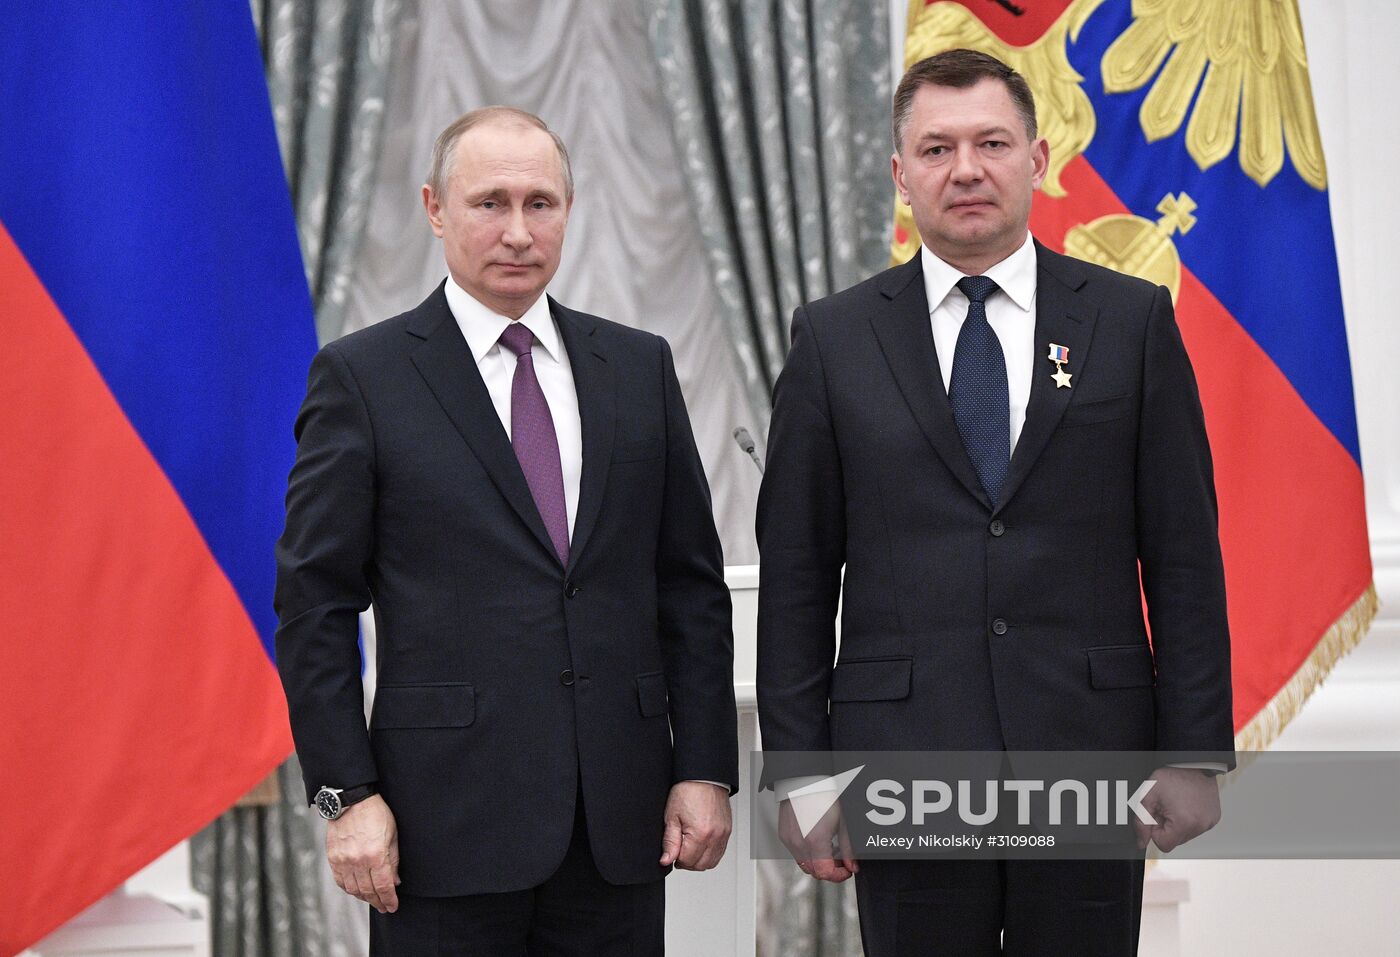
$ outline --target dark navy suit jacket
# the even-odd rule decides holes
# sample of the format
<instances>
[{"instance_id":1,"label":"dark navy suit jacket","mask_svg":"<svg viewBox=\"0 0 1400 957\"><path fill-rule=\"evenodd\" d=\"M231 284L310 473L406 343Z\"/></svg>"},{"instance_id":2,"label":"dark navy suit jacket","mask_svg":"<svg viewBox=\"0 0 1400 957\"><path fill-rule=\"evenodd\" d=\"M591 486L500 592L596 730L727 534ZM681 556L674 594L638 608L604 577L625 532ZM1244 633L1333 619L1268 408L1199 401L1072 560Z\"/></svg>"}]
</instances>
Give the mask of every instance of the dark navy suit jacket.
<instances>
[{"instance_id":1,"label":"dark navy suit jacket","mask_svg":"<svg viewBox=\"0 0 1400 957\"><path fill-rule=\"evenodd\" d=\"M1197 389L1165 289L1037 247L1036 364L1027 414L998 507L992 508L961 441L938 369L953 357L936 355L919 256L846 291L796 309L791 352L777 384L757 525L761 557L757 691L764 750L1146 750L1230 752L1233 746L1228 628L1211 459ZM1047 356L1050 344L1068 346L1072 387L1057 388ZM833 628L845 566L839 658ZM1150 614L1151 645L1143 612L1143 594Z\"/></svg>"},{"instance_id":2,"label":"dark navy suit jacket","mask_svg":"<svg viewBox=\"0 0 1400 957\"><path fill-rule=\"evenodd\" d=\"M549 303L571 361L582 427L582 474L569 565L561 566L475 362L439 288L416 309L326 345L313 361L307 395L296 425L298 452L289 483L286 529L278 544L277 653L307 792L375 781L398 821L403 892L435 897L506 891L538 885L553 873L568 848L580 780L590 841L601 874L615 884L658 879L664 803L672 783L693 778L738 785L730 604L707 485L667 345L661 338ZM369 731L363 718L356 615L372 601L376 617L378 684Z\"/></svg>"}]
</instances>

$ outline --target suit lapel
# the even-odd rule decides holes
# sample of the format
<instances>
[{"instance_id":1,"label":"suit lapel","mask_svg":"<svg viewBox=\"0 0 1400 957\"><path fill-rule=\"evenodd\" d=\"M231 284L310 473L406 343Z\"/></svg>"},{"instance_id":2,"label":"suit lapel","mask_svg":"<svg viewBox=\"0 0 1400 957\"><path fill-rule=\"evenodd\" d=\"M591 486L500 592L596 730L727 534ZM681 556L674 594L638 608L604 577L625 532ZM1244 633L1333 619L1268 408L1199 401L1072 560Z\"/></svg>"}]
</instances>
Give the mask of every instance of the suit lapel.
<instances>
[{"instance_id":1,"label":"suit lapel","mask_svg":"<svg viewBox=\"0 0 1400 957\"><path fill-rule=\"evenodd\" d=\"M515 454L468 346L448 307L442 285L410 317L407 332L424 340L412 354L412 361L456 429L469 446L499 491L551 556L555 555L554 547L541 518Z\"/></svg>"},{"instance_id":2,"label":"suit lapel","mask_svg":"<svg viewBox=\"0 0 1400 957\"><path fill-rule=\"evenodd\" d=\"M1086 367L1098 307L1077 292L1087 281L1073 260L1047 250L1037 242L1037 290L1036 294L1035 355L1026 419L1012 456L998 511L1004 509L1028 475L1047 445L1073 395L1080 380L1076 377L1069 388L1060 388L1053 378L1054 367L1047 357L1051 343L1067 347L1070 355L1065 370L1076 376Z\"/></svg>"},{"instance_id":3,"label":"suit lapel","mask_svg":"<svg viewBox=\"0 0 1400 957\"><path fill-rule=\"evenodd\" d=\"M889 272L881 289L881 294L891 301L888 310L869 319L895 379L915 419L926 437L945 464L970 492L989 508L991 504L962 443L942 381L922 275L921 259L916 255L908 263Z\"/></svg>"},{"instance_id":4,"label":"suit lapel","mask_svg":"<svg viewBox=\"0 0 1400 957\"><path fill-rule=\"evenodd\" d=\"M578 503L570 549L569 569L575 568L595 526L603 502L615 433L615 384L613 370L600 350L595 336L597 320L562 306L550 298L549 303L570 361L578 402L582 433L582 465Z\"/></svg>"}]
</instances>

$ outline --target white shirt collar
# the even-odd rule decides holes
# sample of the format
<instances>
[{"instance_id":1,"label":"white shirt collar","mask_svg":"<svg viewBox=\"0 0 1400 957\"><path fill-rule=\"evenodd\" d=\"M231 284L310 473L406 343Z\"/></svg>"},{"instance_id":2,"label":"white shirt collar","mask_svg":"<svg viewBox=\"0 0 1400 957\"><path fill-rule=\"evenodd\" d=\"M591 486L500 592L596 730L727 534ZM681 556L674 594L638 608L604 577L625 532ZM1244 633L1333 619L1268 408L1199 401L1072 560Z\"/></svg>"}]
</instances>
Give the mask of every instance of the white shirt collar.
<instances>
[{"instance_id":1,"label":"white shirt collar","mask_svg":"<svg viewBox=\"0 0 1400 957\"><path fill-rule=\"evenodd\" d=\"M474 361L479 364L489 351L496 346L501 335L513 320L495 312L465 291L449 275L446 280L445 293L449 307L470 348ZM518 321L530 329L539 343L553 360L559 361L561 346L558 330L550 314L547 294L541 294Z\"/></svg>"},{"instance_id":2,"label":"white shirt collar","mask_svg":"<svg viewBox=\"0 0 1400 957\"><path fill-rule=\"evenodd\" d=\"M994 280L1002 291L1023 311L1030 311L1035 298L1037 261L1033 239L1028 232L1025 241L1016 251L987 270L983 275ZM921 249L921 260L927 300L930 312L937 308L965 275L935 255L925 244Z\"/></svg>"}]
</instances>

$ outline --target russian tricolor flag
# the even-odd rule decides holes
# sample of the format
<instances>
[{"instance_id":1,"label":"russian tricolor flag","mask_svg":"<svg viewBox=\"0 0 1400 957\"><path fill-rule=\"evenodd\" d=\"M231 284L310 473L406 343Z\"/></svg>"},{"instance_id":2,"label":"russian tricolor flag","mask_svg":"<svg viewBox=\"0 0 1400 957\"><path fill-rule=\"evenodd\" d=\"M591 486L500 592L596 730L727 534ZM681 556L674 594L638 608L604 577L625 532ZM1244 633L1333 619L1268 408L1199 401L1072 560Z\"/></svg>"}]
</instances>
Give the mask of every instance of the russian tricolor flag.
<instances>
[{"instance_id":1,"label":"russian tricolor flag","mask_svg":"<svg viewBox=\"0 0 1400 957\"><path fill-rule=\"evenodd\" d=\"M214 817L275 768L292 750L283 697L270 656L275 542L293 449L291 427L315 344L314 323L248 0L211 0L197 4L110 4L72 1L17 4L0 15L0 727L0 857L0 954L12 954L38 939Z\"/></svg>"}]
</instances>

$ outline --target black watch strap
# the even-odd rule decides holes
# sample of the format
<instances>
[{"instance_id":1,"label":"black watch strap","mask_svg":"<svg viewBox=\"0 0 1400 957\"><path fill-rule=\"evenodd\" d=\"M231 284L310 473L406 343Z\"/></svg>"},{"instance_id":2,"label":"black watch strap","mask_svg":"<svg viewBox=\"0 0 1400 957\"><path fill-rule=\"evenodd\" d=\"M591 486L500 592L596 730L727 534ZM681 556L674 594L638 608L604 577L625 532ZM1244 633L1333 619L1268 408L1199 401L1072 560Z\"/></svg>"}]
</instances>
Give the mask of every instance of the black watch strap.
<instances>
[{"instance_id":1,"label":"black watch strap","mask_svg":"<svg viewBox=\"0 0 1400 957\"><path fill-rule=\"evenodd\" d=\"M378 792L375 783L370 783L342 790L339 797L342 808L347 808Z\"/></svg>"}]
</instances>

